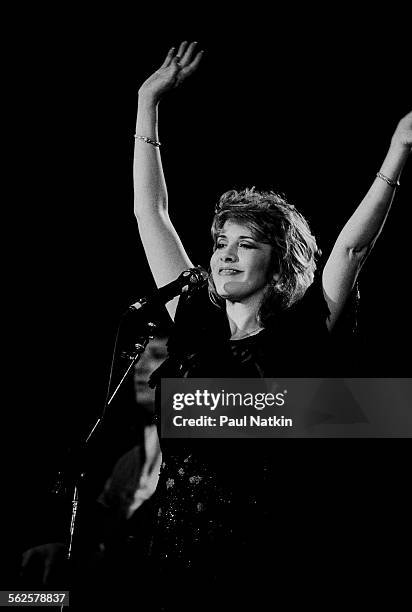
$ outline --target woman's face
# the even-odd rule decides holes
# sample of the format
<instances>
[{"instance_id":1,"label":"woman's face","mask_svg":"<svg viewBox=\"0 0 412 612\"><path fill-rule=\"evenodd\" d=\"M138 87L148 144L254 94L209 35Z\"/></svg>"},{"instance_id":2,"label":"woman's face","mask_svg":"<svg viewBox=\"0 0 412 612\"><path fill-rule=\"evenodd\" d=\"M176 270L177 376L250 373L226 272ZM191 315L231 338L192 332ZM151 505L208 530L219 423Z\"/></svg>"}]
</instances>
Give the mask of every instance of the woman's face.
<instances>
[{"instance_id":1,"label":"woman's face","mask_svg":"<svg viewBox=\"0 0 412 612\"><path fill-rule=\"evenodd\" d=\"M263 292L268 282L273 279L269 276L269 272L272 250L272 245L260 242L253 238L251 230L246 226L227 220L216 238L216 249L211 258L211 270L214 283L218 294L223 298L235 301L240 301Z\"/></svg>"}]
</instances>

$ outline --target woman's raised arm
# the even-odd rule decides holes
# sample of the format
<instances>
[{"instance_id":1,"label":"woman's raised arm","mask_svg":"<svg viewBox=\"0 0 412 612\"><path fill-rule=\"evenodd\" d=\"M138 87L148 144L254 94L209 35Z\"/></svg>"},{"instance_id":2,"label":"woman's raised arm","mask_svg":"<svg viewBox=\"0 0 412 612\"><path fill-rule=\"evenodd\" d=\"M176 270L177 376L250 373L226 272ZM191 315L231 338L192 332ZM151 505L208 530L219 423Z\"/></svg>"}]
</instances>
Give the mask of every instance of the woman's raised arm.
<instances>
[{"instance_id":1,"label":"woman's raised arm","mask_svg":"<svg viewBox=\"0 0 412 612\"><path fill-rule=\"evenodd\" d=\"M139 232L148 262L157 286L161 287L176 279L183 271L193 266L169 217L167 190L162 167L158 139L158 108L161 97L170 90L176 87L196 69L200 61L202 52L193 55L197 43L182 42L176 55L174 48L170 49L162 66L151 75L142 85L139 90L138 109L136 127L133 173L134 181L134 210L138 222ZM174 317L177 304L177 297L167 305L170 316Z\"/></svg>"},{"instance_id":2,"label":"woman's raised arm","mask_svg":"<svg viewBox=\"0 0 412 612\"><path fill-rule=\"evenodd\" d=\"M412 111L400 121L392 137L390 147L379 172L371 187L358 207L345 225L338 237L323 271L323 290L331 313L328 324L331 329L338 317L353 287L359 272L382 230L392 203L401 172L411 151L412 139Z\"/></svg>"}]
</instances>

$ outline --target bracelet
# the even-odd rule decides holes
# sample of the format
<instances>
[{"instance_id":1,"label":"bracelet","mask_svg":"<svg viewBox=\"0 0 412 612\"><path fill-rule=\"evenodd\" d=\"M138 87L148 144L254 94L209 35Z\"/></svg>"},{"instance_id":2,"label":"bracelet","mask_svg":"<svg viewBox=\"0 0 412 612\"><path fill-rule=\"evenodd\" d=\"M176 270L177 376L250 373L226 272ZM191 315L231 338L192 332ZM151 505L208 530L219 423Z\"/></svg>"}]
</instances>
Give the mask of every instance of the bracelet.
<instances>
[{"instance_id":1,"label":"bracelet","mask_svg":"<svg viewBox=\"0 0 412 612\"><path fill-rule=\"evenodd\" d=\"M161 143L157 141L147 137L136 134L135 133L134 138L137 139L143 140L143 141L156 147L160 147Z\"/></svg>"},{"instance_id":2,"label":"bracelet","mask_svg":"<svg viewBox=\"0 0 412 612\"><path fill-rule=\"evenodd\" d=\"M399 186L400 186L399 180L396 180L396 181L389 178L380 172L377 172L376 177L377 177L383 180L389 185L395 188Z\"/></svg>"}]
</instances>

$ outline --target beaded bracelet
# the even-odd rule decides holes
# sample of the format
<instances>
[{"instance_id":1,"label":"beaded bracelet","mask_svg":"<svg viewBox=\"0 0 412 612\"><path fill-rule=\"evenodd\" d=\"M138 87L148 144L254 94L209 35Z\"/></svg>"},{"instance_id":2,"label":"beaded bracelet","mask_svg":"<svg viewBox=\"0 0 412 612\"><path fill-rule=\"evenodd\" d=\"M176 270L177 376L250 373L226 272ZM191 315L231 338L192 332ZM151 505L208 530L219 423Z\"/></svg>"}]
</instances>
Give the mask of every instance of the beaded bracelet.
<instances>
[{"instance_id":1,"label":"beaded bracelet","mask_svg":"<svg viewBox=\"0 0 412 612\"><path fill-rule=\"evenodd\" d=\"M156 147L160 147L161 143L157 141L147 137L136 134L135 133L134 138L137 139L143 140L143 141Z\"/></svg>"},{"instance_id":2,"label":"beaded bracelet","mask_svg":"<svg viewBox=\"0 0 412 612\"><path fill-rule=\"evenodd\" d=\"M400 186L399 180L396 180L396 181L389 178L380 172L377 172L376 176L381 179L383 180L389 185L395 188L399 186Z\"/></svg>"}]
</instances>

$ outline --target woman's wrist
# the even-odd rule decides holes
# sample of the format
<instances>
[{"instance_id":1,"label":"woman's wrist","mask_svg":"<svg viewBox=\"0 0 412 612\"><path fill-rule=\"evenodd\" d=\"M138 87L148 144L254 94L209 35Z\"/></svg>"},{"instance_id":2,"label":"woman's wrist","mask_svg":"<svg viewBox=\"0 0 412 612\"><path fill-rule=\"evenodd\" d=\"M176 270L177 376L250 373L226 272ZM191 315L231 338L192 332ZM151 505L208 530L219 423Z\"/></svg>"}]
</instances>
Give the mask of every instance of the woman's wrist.
<instances>
[{"instance_id":1,"label":"woman's wrist","mask_svg":"<svg viewBox=\"0 0 412 612\"><path fill-rule=\"evenodd\" d=\"M399 171L401 171L407 160L410 154L411 150L410 145L399 140L394 137L391 142L388 154L387 156L392 163L399 168Z\"/></svg>"},{"instance_id":2,"label":"woman's wrist","mask_svg":"<svg viewBox=\"0 0 412 612\"><path fill-rule=\"evenodd\" d=\"M152 92L143 90L144 91L140 90L138 92L138 101L140 105L143 105L150 108L151 107L155 108L158 104L159 100Z\"/></svg>"},{"instance_id":3,"label":"woman's wrist","mask_svg":"<svg viewBox=\"0 0 412 612\"><path fill-rule=\"evenodd\" d=\"M380 169L381 173L391 180L395 182L399 180L400 175L409 155L409 146L394 138L393 137L388 152Z\"/></svg>"},{"instance_id":4,"label":"woman's wrist","mask_svg":"<svg viewBox=\"0 0 412 612\"><path fill-rule=\"evenodd\" d=\"M157 134L158 111L156 102L153 99L153 97L145 94L141 96L139 93L136 126L136 133L153 139L158 141Z\"/></svg>"},{"instance_id":5,"label":"woman's wrist","mask_svg":"<svg viewBox=\"0 0 412 612\"><path fill-rule=\"evenodd\" d=\"M392 138L390 144L389 151L392 155L396 155L402 157L407 157L411 151L411 144L404 142L395 134Z\"/></svg>"}]
</instances>

